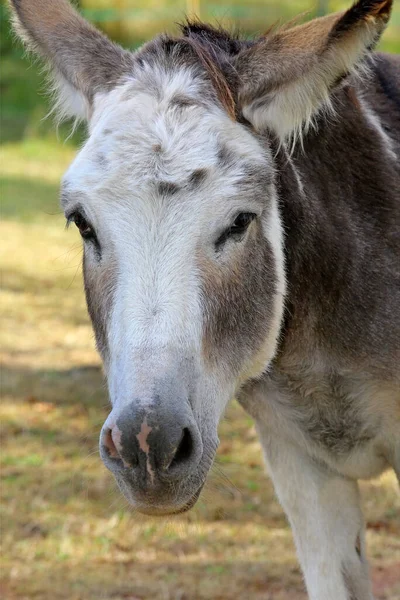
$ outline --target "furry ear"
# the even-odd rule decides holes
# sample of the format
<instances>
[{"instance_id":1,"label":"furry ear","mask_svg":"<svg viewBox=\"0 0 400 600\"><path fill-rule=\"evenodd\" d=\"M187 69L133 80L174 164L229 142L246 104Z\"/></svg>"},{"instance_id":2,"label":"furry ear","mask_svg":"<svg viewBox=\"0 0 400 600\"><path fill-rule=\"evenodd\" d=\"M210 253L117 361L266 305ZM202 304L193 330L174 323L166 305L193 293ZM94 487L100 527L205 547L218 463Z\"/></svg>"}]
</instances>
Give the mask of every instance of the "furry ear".
<instances>
[{"instance_id":1,"label":"furry ear","mask_svg":"<svg viewBox=\"0 0 400 600\"><path fill-rule=\"evenodd\" d=\"M316 19L303 25L269 35L237 56L236 66L239 76L239 101L244 115L257 130L270 129L282 140L297 137L312 121L314 115L325 105L329 105L329 96L334 86L359 65L363 58L375 45L389 20L393 0L360 0L347 11Z\"/></svg>"},{"instance_id":2,"label":"furry ear","mask_svg":"<svg viewBox=\"0 0 400 600\"><path fill-rule=\"evenodd\" d=\"M73 116L78 119L89 119L94 96L98 93L109 91L132 65L132 55L116 45L82 18L67 0L10 0L15 30L31 50L38 54L48 62L54 74L54 86L57 98L56 107L60 113L60 118Z\"/></svg>"}]
</instances>

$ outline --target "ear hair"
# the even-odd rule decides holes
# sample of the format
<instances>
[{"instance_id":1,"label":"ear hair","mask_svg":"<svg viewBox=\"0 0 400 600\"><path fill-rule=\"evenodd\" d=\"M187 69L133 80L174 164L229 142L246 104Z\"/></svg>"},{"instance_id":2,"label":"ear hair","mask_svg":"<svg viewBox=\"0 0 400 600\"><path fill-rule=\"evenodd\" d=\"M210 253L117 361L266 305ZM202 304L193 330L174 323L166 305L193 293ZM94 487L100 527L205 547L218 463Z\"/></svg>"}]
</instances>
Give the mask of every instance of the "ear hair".
<instances>
[{"instance_id":1,"label":"ear hair","mask_svg":"<svg viewBox=\"0 0 400 600\"><path fill-rule=\"evenodd\" d=\"M360 0L346 12L320 18L288 30L280 31L260 40L251 48L238 55L236 65L240 77L239 100L244 116L259 130L269 129L275 133L281 141L296 140L312 125L315 116L321 109L332 110L330 95L334 88L347 74L364 70L363 59L377 42L389 19L392 0Z\"/></svg>"},{"instance_id":2,"label":"ear hair","mask_svg":"<svg viewBox=\"0 0 400 600\"><path fill-rule=\"evenodd\" d=\"M115 45L105 36L82 18L71 5L68 0L10 0L14 27L17 34L25 43L27 48L44 59L53 74L52 88L56 98L55 108L61 121L65 117L74 116L77 120L89 118L94 97L97 93L109 91L132 66L132 54Z\"/></svg>"}]
</instances>

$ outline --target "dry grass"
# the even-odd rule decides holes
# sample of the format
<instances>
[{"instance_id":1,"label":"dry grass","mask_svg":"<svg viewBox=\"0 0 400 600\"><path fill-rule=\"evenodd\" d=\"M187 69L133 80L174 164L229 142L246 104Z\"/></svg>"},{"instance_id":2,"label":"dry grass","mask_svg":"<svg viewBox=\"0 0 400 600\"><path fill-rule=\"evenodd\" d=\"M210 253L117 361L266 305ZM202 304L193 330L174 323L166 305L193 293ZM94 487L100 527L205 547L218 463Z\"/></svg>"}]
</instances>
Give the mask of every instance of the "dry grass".
<instances>
[{"instance_id":1,"label":"dry grass","mask_svg":"<svg viewBox=\"0 0 400 600\"><path fill-rule=\"evenodd\" d=\"M107 412L107 398L81 291L80 244L74 231L63 231L63 217L58 213L57 192L59 177L72 155L71 148L40 143L4 147L2 188L4 220L1 226L3 245L1 261L3 278L2 301L3 322L1 347L3 363L2 400L2 577L1 590L3 599L72 600L152 600L305 599L290 532L263 468L258 441L251 420L233 403L221 428L221 444L218 454L218 463L196 508L190 513L167 521L153 520L133 513L116 491L113 481L97 456L97 436ZM399 497L393 475L387 473L379 480L361 485L368 527L368 542L377 596L381 600L400 599Z\"/></svg>"}]
</instances>

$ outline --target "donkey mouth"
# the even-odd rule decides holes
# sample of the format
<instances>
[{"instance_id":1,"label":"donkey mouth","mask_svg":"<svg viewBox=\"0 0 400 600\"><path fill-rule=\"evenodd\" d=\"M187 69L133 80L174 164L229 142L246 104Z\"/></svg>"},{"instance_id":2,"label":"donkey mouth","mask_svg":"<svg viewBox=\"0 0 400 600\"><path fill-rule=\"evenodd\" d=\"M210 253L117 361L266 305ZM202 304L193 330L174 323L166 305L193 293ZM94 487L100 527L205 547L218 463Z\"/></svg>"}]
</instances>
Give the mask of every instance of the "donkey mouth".
<instances>
[{"instance_id":1,"label":"donkey mouth","mask_svg":"<svg viewBox=\"0 0 400 600\"><path fill-rule=\"evenodd\" d=\"M190 510L196 503L199 498L205 482L204 481L194 494L183 506L179 507L173 507L175 506L167 507L153 506L149 505L147 506L143 505L135 507L137 511L143 514L151 516L170 516L179 515L184 513Z\"/></svg>"}]
</instances>

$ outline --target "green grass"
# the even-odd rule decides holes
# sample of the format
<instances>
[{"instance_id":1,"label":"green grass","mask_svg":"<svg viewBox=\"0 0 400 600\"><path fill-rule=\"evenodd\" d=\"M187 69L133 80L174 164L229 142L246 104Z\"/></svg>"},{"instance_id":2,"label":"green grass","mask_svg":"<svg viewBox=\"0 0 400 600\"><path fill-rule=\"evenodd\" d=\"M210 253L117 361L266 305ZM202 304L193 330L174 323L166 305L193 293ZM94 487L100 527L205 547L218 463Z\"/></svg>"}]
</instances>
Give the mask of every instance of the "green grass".
<instances>
[{"instance_id":1,"label":"green grass","mask_svg":"<svg viewBox=\"0 0 400 600\"><path fill-rule=\"evenodd\" d=\"M58 209L58 182L74 152L70 146L39 140L3 145L0 158L5 216L0 226L2 287L1 357L2 361L1 452L2 484L1 488L2 560L0 566L0 594L7 600L229 600L252 599L305 600L301 575L297 564L291 534L262 463L260 448L252 420L233 402L221 427L217 464L196 507L190 513L166 520L148 519L132 511L116 490L112 477L102 465L97 452L98 434L108 411L107 396L84 301L80 268L80 242L73 228L65 232L63 218ZM368 526L368 546L377 600L400 599L400 545L398 517L400 501L393 474L387 473L378 480L362 484L362 495Z\"/></svg>"}]
</instances>

